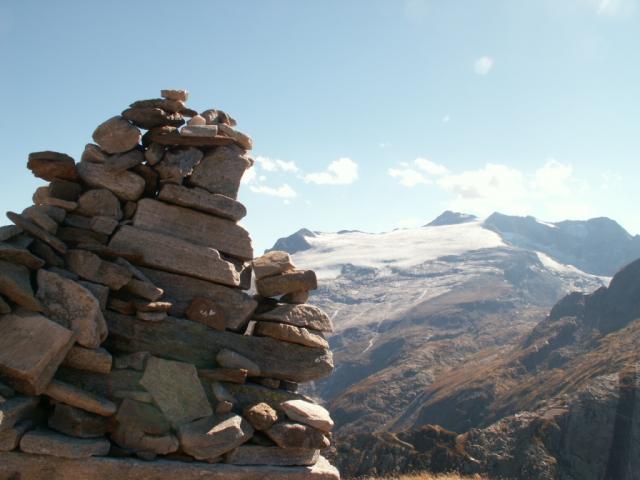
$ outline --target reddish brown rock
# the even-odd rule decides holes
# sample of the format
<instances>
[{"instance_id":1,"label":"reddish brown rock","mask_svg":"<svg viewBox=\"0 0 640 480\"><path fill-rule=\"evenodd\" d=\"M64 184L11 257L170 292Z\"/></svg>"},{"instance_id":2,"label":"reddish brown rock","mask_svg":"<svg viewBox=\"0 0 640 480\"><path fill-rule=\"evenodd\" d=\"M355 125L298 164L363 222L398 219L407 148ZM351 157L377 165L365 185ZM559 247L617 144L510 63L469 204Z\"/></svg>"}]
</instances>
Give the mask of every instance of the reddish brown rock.
<instances>
[{"instance_id":1,"label":"reddish brown rock","mask_svg":"<svg viewBox=\"0 0 640 480\"><path fill-rule=\"evenodd\" d=\"M49 455L72 459L76 459L87 458L93 456L103 456L108 454L110 447L109 441L105 438L85 439L71 437L53 432L48 430L38 429L27 433L23 436L20 442L20 448L23 452L40 455Z\"/></svg>"},{"instance_id":2,"label":"reddish brown rock","mask_svg":"<svg viewBox=\"0 0 640 480\"><path fill-rule=\"evenodd\" d=\"M243 415L256 430L261 431L267 430L273 426L278 421L279 417L278 412L265 402L263 402L247 407L243 410Z\"/></svg>"},{"instance_id":3,"label":"reddish brown rock","mask_svg":"<svg viewBox=\"0 0 640 480\"><path fill-rule=\"evenodd\" d=\"M188 454L199 460L212 460L230 451L249 440L253 434L253 429L248 422L238 415L230 414L221 417L215 416L204 418L182 426L177 433L182 449Z\"/></svg>"},{"instance_id":4,"label":"reddish brown rock","mask_svg":"<svg viewBox=\"0 0 640 480\"><path fill-rule=\"evenodd\" d=\"M137 108L130 108L122 112L122 116L138 127L149 129L166 125L176 127L178 127L184 124L184 120L181 114L168 112L160 108L154 107L139 107Z\"/></svg>"},{"instance_id":5,"label":"reddish brown rock","mask_svg":"<svg viewBox=\"0 0 640 480\"><path fill-rule=\"evenodd\" d=\"M26 167L37 177L50 181L56 178L73 181L77 179L77 174L74 159L67 155L62 153L48 151L30 153Z\"/></svg>"},{"instance_id":6,"label":"reddish brown rock","mask_svg":"<svg viewBox=\"0 0 640 480\"><path fill-rule=\"evenodd\" d=\"M317 281L315 273L310 270L291 270L278 275L262 278L255 283L259 294L264 297L274 297L294 292L314 290L317 288Z\"/></svg>"},{"instance_id":7,"label":"reddish brown rock","mask_svg":"<svg viewBox=\"0 0 640 480\"><path fill-rule=\"evenodd\" d=\"M158 108L168 112L172 112L173 113L182 111L185 107L184 102L180 100L160 98L161 99L155 99L141 100L134 102L129 106L132 108Z\"/></svg>"},{"instance_id":8,"label":"reddish brown rock","mask_svg":"<svg viewBox=\"0 0 640 480\"><path fill-rule=\"evenodd\" d=\"M52 414L48 417L48 426L52 429L63 434L80 438L92 438L103 437L106 433L109 427L107 419L102 416L90 413L80 409L61 403L57 403Z\"/></svg>"},{"instance_id":9,"label":"reddish brown rock","mask_svg":"<svg viewBox=\"0 0 640 480\"><path fill-rule=\"evenodd\" d=\"M80 389L72 385L54 379L48 386L44 392L45 395L59 402L105 417L109 417L115 414L117 410L116 405L108 400L99 397L95 395Z\"/></svg>"},{"instance_id":10,"label":"reddish brown rock","mask_svg":"<svg viewBox=\"0 0 640 480\"><path fill-rule=\"evenodd\" d=\"M288 252L280 251L272 251L252 261L253 269L256 279L259 280L263 278L294 270L295 267Z\"/></svg>"},{"instance_id":11,"label":"reddish brown rock","mask_svg":"<svg viewBox=\"0 0 640 480\"><path fill-rule=\"evenodd\" d=\"M254 332L255 335L266 336L286 342L293 343L313 348L329 349L329 344L320 331L315 331L302 327L297 327L293 325L271 322L266 322L262 321L257 323Z\"/></svg>"},{"instance_id":12,"label":"reddish brown rock","mask_svg":"<svg viewBox=\"0 0 640 480\"><path fill-rule=\"evenodd\" d=\"M185 102L188 100L189 94L188 90L184 90L162 89L161 92L161 97L171 100L175 100Z\"/></svg>"},{"instance_id":13,"label":"reddish brown rock","mask_svg":"<svg viewBox=\"0 0 640 480\"><path fill-rule=\"evenodd\" d=\"M320 405L303 400L297 399L283 402L281 406L285 413L291 420L308 425L324 432L330 432L334 425L329 413L325 408Z\"/></svg>"},{"instance_id":14,"label":"reddish brown rock","mask_svg":"<svg viewBox=\"0 0 640 480\"><path fill-rule=\"evenodd\" d=\"M67 249L66 245L60 240L50 233L40 227L26 218L13 212L7 212L7 217L16 225L26 232L32 235L32 236L41 240L60 253L65 254Z\"/></svg>"},{"instance_id":15,"label":"reddish brown rock","mask_svg":"<svg viewBox=\"0 0 640 480\"><path fill-rule=\"evenodd\" d=\"M282 323L310 329L323 332L333 332L333 325L331 320L326 313L316 306L305 304L300 305L278 304L275 308L255 315L255 319Z\"/></svg>"},{"instance_id":16,"label":"reddish brown rock","mask_svg":"<svg viewBox=\"0 0 640 480\"><path fill-rule=\"evenodd\" d=\"M76 345L71 348L63 362L63 365L80 370L84 370L103 374L107 374L111 371L113 359L110 353L106 350L102 348L90 349Z\"/></svg>"},{"instance_id":17,"label":"reddish brown rock","mask_svg":"<svg viewBox=\"0 0 640 480\"><path fill-rule=\"evenodd\" d=\"M42 311L42 305L35 297L31 285L29 269L22 265L18 265L4 260L0 260L0 292L6 297L17 304L29 310L36 311Z\"/></svg>"},{"instance_id":18,"label":"reddish brown rock","mask_svg":"<svg viewBox=\"0 0 640 480\"><path fill-rule=\"evenodd\" d=\"M132 278L132 273L126 268L111 262L103 260L95 254L85 250L69 250L66 256L66 261L69 269L81 277L90 281L108 286L112 290L118 290L130 282Z\"/></svg>"},{"instance_id":19,"label":"reddish brown rock","mask_svg":"<svg viewBox=\"0 0 640 480\"><path fill-rule=\"evenodd\" d=\"M330 446L330 441L324 433L310 426L291 422L281 422L274 425L265 432L280 448L299 448L322 449L326 448Z\"/></svg>"},{"instance_id":20,"label":"reddish brown rock","mask_svg":"<svg viewBox=\"0 0 640 480\"><path fill-rule=\"evenodd\" d=\"M225 455L225 463L237 465L272 465L293 466L298 465L303 466L314 465L320 457L320 451L316 449L295 448L285 449L271 446L249 445L242 445L231 452Z\"/></svg>"},{"instance_id":21,"label":"reddish brown rock","mask_svg":"<svg viewBox=\"0 0 640 480\"><path fill-rule=\"evenodd\" d=\"M185 314L188 319L202 323L216 330L223 331L225 330L225 317L223 309L213 301L207 298L197 297L191 303Z\"/></svg>"},{"instance_id":22,"label":"reddish brown rock","mask_svg":"<svg viewBox=\"0 0 640 480\"><path fill-rule=\"evenodd\" d=\"M246 214L246 208L240 203L228 197L218 194L212 194L203 189L197 188L188 188L173 184L168 183L163 185L158 195L158 199L168 203L190 208L206 213L235 221L241 220Z\"/></svg>"}]
</instances>

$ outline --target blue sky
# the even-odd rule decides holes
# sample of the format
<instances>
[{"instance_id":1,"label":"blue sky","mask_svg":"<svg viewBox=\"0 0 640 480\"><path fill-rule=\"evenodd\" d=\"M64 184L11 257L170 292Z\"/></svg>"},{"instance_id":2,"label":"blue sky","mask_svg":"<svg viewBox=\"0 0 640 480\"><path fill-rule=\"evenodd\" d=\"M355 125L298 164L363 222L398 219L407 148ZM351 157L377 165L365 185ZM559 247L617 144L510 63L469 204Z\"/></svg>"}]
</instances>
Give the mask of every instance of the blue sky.
<instances>
[{"instance_id":1,"label":"blue sky","mask_svg":"<svg viewBox=\"0 0 640 480\"><path fill-rule=\"evenodd\" d=\"M251 232L257 252L301 227L325 231L348 229L379 231L423 224L447 208L485 216L495 210L513 214L530 214L547 221L607 216L617 220L632 233L640 233L638 181L640 177L640 7L635 0L464 1L460 0L246 1L57 1L4 0L0 5L0 85L4 114L0 116L1 176L0 195L3 209L20 210L29 205L32 192L39 184L24 167L28 152L47 149L67 152L77 159L96 125L138 99L157 97L160 88L185 88L191 91L189 105L197 109L222 108L238 119L238 128L254 138L256 167L246 179L239 198L250 211L243 223Z\"/></svg>"}]
</instances>

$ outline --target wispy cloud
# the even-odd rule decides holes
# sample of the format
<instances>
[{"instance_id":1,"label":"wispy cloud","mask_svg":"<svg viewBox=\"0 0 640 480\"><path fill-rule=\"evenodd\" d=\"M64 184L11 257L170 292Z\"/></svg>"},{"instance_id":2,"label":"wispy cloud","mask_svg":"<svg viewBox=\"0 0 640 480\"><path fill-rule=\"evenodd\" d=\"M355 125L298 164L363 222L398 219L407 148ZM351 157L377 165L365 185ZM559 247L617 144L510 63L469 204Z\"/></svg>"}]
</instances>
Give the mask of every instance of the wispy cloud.
<instances>
[{"instance_id":1,"label":"wispy cloud","mask_svg":"<svg viewBox=\"0 0 640 480\"><path fill-rule=\"evenodd\" d=\"M308 183L312 183L320 185L346 185L351 184L358 180L358 164L347 156L333 161L329 164L326 170L321 172L310 173L303 176L304 181Z\"/></svg>"},{"instance_id":2,"label":"wispy cloud","mask_svg":"<svg viewBox=\"0 0 640 480\"><path fill-rule=\"evenodd\" d=\"M272 159L267 157L261 156L257 156L254 161L264 170L270 172L292 172L294 173L300 171L294 161L285 161L278 159Z\"/></svg>"},{"instance_id":3,"label":"wispy cloud","mask_svg":"<svg viewBox=\"0 0 640 480\"><path fill-rule=\"evenodd\" d=\"M420 157L414 160L413 164L409 164L405 162L401 162L398 167L388 169L387 173L393 178L398 179L399 184L406 187L411 188L421 184L428 185L434 182L428 176L437 177L448 173L448 169L444 166L425 158Z\"/></svg>"},{"instance_id":4,"label":"wispy cloud","mask_svg":"<svg viewBox=\"0 0 640 480\"><path fill-rule=\"evenodd\" d=\"M489 56L483 56L476 59L474 63L474 70L476 74L483 76L489 74L492 69L494 65L494 59Z\"/></svg>"},{"instance_id":5,"label":"wispy cloud","mask_svg":"<svg viewBox=\"0 0 640 480\"><path fill-rule=\"evenodd\" d=\"M287 184L283 184L282 186L278 187L272 187L262 184L257 185L250 185L250 190L255 193L267 195L285 199L291 199L297 197L297 192L291 187Z\"/></svg>"}]
</instances>

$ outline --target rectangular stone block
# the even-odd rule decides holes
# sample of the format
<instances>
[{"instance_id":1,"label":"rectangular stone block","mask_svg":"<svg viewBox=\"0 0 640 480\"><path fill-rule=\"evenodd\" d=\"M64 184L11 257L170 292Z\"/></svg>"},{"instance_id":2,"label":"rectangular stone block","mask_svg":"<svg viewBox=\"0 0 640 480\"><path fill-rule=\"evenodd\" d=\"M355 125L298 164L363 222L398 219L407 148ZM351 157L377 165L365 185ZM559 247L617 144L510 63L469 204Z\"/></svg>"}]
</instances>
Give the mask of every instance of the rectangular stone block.
<instances>
[{"instance_id":1,"label":"rectangular stone block","mask_svg":"<svg viewBox=\"0 0 640 480\"><path fill-rule=\"evenodd\" d=\"M151 199L143 199L138 202L138 207L133 219L133 226L139 228L175 236L202 246L213 248L228 255L245 260L253 259L253 250L251 244L251 238L246 230L232 221L186 208L168 204Z\"/></svg>"}]
</instances>

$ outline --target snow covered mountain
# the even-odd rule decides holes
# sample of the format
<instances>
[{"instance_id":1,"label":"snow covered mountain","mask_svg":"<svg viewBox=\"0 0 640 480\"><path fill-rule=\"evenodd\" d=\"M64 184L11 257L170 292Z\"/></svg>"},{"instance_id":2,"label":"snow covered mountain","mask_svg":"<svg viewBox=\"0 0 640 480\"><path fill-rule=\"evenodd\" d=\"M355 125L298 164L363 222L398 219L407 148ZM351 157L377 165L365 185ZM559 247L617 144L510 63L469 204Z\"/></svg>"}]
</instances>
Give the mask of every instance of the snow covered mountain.
<instances>
[{"instance_id":1,"label":"snow covered mountain","mask_svg":"<svg viewBox=\"0 0 640 480\"><path fill-rule=\"evenodd\" d=\"M314 394L324 399L333 411L338 435L376 430L403 412L418 394L451 368L459 366L480 350L499 350L513 345L538 322L561 297L572 291L591 292L608 283L610 276L623 265L640 256L640 239L630 235L614 222L607 219L551 224L539 222L530 217L511 217L495 214L483 221L469 215L446 212L425 227L374 234L355 231L332 233L313 232L304 229L278 241L273 248L292 252L295 264L316 270L321 288L313 294L313 303L320 305L332 316L337 331L330 339L337 367L333 376L315 386Z\"/></svg>"}]
</instances>

